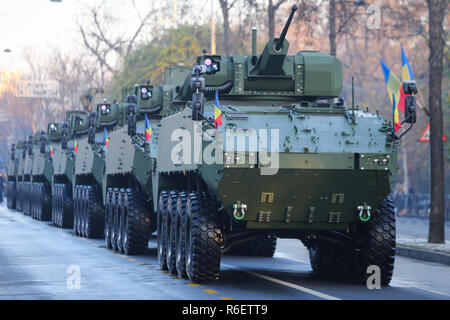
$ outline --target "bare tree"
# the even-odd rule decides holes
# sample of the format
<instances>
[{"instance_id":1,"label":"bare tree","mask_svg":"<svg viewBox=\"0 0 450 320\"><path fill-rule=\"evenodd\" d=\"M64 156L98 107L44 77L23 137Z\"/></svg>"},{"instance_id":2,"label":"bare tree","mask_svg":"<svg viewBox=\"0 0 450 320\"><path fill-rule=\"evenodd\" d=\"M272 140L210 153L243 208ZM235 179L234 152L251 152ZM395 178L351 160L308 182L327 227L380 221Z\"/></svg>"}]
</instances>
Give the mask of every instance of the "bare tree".
<instances>
[{"instance_id":1,"label":"bare tree","mask_svg":"<svg viewBox=\"0 0 450 320\"><path fill-rule=\"evenodd\" d=\"M136 14L136 26L130 33L125 30L117 30L117 25L120 25L120 21L115 17L104 10L105 1L99 4L101 5L88 7L82 21L77 21L77 26L84 46L91 55L96 59L99 69L101 82L101 86L105 85L108 76L113 77L119 69L119 63L125 60L130 54L136 45L139 37L150 23L156 11L152 8L143 13L137 7L134 1L131 2Z\"/></svg>"},{"instance_id":2,"label":"bare tree","mask_svg":"<svg viewBox=\"0 0 450 320\"><path fill-rule=\"evenodd\" d=\"M429 11L429 47L430 51L429 58L429 65L430 73L429 84L430 92L429 97L430 119L430 147L431 169L431 208L428 241L432 243L445 243L444 196L444 172L443 143L442 139L443 129L442 92L443 63L444 43L444 30L443 25L447 4L447 0L427 0Z\"/></svg>"}]
</instances>

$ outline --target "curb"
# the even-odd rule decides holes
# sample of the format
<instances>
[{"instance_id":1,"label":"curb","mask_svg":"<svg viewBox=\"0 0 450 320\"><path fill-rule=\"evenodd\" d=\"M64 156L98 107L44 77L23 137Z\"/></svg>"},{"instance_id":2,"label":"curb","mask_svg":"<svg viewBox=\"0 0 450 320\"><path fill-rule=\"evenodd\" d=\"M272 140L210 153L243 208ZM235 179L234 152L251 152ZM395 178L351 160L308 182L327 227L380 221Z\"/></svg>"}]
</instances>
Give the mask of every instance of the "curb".
<instances>
[{"instance_id":1,"label":"curb","mask_svg":"<svg viewBox=\"0 0 450 320\"><path fill-rule=\"evenodd\" d=\"M396 250L396 255L415 259L429 262L442 263L440 264L450 265L450 254L440 252L424 250L419 249L405 246L397 245Z\"/></svg>"}]
</instances>

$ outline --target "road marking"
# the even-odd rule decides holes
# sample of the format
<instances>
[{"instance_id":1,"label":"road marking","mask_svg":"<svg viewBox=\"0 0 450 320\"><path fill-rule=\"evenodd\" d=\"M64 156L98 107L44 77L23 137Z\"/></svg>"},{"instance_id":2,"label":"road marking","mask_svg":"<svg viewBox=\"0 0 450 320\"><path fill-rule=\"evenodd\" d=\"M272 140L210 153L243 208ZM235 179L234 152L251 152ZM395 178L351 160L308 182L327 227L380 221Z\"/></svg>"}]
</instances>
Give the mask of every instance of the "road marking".
<instances>
[{"instance_id":1,"label":"road marking","mask_svg":"<svg viewBox=\"0 0 450 320\"><path fill-rule=\"evenodd\" d=\"M236 300L230 297L220 297L221 300Z\"/></svg>"},{"instance_id":2,"label":"road marking","mask_svg":"<svg viewBox=\"0 0 450 320\"><path fill-rule=\"evenodd\" d=\"M148 265L148 263L142 262L138 263L141 265Z\"/></svg>"},{"instance_id":3,"label":"road marking","mask_svg":"<svg viewBox=\"0 0 450 320\"><path fill-rule=\"evenodd\" d=\"M450 297L450 295L449 294L434 290L430 289L420 288L422 287L417 287L413 286L414 288L428 292L436 294L445 296Z\"/></svg>"},{"instance_id":4,"label":"road marking","mask_svg":"<svg viewBox=\"0 0 450 320\"><path fill-rule=\"evenodd\" d=\"M127 256L125 255L120 255L121 258L127 258Z\"/></svg>"},{"instance_id":5,"label":"road marking","mask_svg":"<svg viewBox=\"0 0 450 320\"><path fill-rule=\"evenodd\" d=\"M203 289L203 291L211 294L218 294L218 292L212 289Z\"/></svg>"},{"instance_id":6,"label":"road marking","mask_svg":"<svg viewBox=\"0 0 450 320\"><path fill-rule=\"evenodd\" d=\"M330 300L340 300L342 299L336 297L319 292L315 290L311 289L298 285L278 279L254 272L253 272L246 270L240 269L240 271L241 271L254 276L260 278L282 285L313 295L323 299ZM234 267L226 264L221 264L229 268L233 268Z\"/></svg>"},{"instance_id":7,"label":"road marking","mask_svg":"<svg viewBox=\"0 0 450 320\"><path fill-rule=\"evenodd\" d=\"M138 260L135 259L128 259L128 261L134 262Z\"/></svg>"},{"instance_id":8,"label":"road marking","mask_svg":"<svg viewBox=\"0 0 450 320\"><path fill-rule=\"evenodd\" d=\"M197 287L195 286L199 286L201 285L193 282L191 282L186 283L191 286Z\"/></svg>"}]
</instances>

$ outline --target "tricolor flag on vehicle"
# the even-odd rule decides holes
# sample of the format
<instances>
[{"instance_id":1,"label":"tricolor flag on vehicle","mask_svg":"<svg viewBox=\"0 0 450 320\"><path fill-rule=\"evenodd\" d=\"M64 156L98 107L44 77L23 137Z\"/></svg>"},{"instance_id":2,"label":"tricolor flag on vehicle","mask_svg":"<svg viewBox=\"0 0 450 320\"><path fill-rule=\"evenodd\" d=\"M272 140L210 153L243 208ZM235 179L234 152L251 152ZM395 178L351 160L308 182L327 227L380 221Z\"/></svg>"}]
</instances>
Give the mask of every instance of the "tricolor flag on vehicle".
<instances>
[{"instance_id":1,"label":"tricolor flag on vehicle","mask_svg":"<svg viewBox=\"0 0 450 320\"><path fill-rule=\"evenodd\" d=\"M75 138L74 145L74 152L77 153L78 151L78 147L76 139Z\"/></svg>"},{"instance_id":2,"label":"tricolor flag on vehicle","mask_svg":"<svg viewBox=\"0 0 450 320\"><path fill-rule=\"evenodd\" d=\"M218 96L218 92L216 89L215 96L215 101L214 118L214 122L215 128L218 128L221 124L222 126L222 114L219 103Z\"/></svg>"},{"instance_id":3,"label":"tricolor flag on vehicle","mask_svg":"<svg viewBox=\"0 0 450 320\"><path fill-rule=\"evenodd\" d=\"M414 80L414 76L410 65L403 48L401 45L402 66L402 81Z\"/></svg>"},{"instance_id":4,"label":"tricolor flag on vehicle","mask_svg":"<svg viewBox=\"0 0 450 320\"><path fill-rule=\"evenodd\" d=\"M394 127L394 131L397 132L398 132L402 125L401 124L398 108L398 105L396 105L396 99L394 93L392 98L393 102L393 109Z\"/></svg>"},{"instance_id":5,"label":"tricolor flag on vehicle","mask_svg":"<svg viewBox=\"0 0 450 320\"><path fill-rule=\"evenodd\" d=\"M145 116L145 141L148 142L149 142L150 139L152 134L152 127L150 126L146 113Z\"/></svg>"},{"instance_id":6,"label":"tricolor flag on vehicle","mask_svg":"<svg viewBox=\"0 0 450 320\"><path fill-rule=\"evenodd\" d=\"M52 145L50 145L50 156L53 157L54 153Z\"/></svg>"},{"instance_id":7,"label":"tricolor flag on vehicle","mask_svg":"<svg viewBox=\"0 0 450 320\"><path fill-rule=\"evenodd\" d=\"M106 147L108 147L109 143L109 136L108 138L106 127L104 127L104 142Z\"/></svg>"},{"instance_id":8,"label":"tricolor flag on vehicle","mask_svg":"<svg viewBox=\"0 0 450 320\"><path fill-rule=\"evenodd\" d=\"M393 98L395 95L395 100L400 102L398 108L400 111L404 112L404 102L402 103L401 101L402 85L401 81L398 78L387 66L384 62L383 60L379 59L380 63L384 76L388 94L390 99L391 104L394 104Z\"/></svg>"}]
</instances>

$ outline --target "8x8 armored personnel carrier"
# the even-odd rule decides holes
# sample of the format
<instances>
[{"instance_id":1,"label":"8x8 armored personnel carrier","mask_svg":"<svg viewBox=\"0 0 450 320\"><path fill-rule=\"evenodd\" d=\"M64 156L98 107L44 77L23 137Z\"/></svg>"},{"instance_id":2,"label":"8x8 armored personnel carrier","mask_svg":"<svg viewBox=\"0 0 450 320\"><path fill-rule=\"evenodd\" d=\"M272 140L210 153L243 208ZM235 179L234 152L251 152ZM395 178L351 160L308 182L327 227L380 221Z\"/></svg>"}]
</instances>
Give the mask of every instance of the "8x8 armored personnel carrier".
<instances>
[{"instance_id":1,"label":"8x8 armored personnel carrier","mask_svg":"<svg viewBox=\"0 0 450 320\"><path fill-rule=\"evenodd\" d=\"M380 267L382 284L388 284L392 276L395 252L395 214L390 192L397 171L396 146L398 139L390 123L377 114L346 107L342 98L342 64L336 57L313 51L301 51L294 55L288 55L289 44L285 37L296 7L294 7L280 37L269 40L261 54L256 54L256 31L253 32L253 53L248 55L219 56L205 54L198 58L192 74L180 89L181 100L191 98L186 108L161 120L158 126L159 134L149 144L157 144L156 158L147 171L152 175L155 210L158 216L158 253L161 267L195 281L218 279L221 255L232 247L246 246L249 254L272 256L275 249L275 237L300 239L309 249L312 267L315 271L336 273L365 281L368 267L374 265ZM405 121L412 124L415 120L414 96L410 98ZM414 91L414 83L405 84L405 90Z\"/></svg>"}]
</instances>

